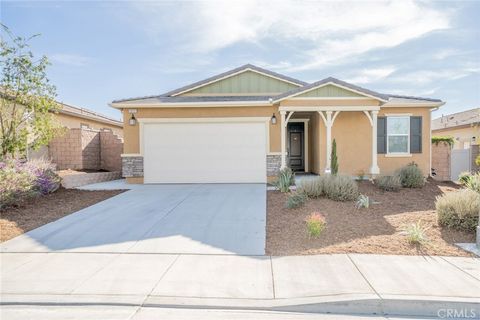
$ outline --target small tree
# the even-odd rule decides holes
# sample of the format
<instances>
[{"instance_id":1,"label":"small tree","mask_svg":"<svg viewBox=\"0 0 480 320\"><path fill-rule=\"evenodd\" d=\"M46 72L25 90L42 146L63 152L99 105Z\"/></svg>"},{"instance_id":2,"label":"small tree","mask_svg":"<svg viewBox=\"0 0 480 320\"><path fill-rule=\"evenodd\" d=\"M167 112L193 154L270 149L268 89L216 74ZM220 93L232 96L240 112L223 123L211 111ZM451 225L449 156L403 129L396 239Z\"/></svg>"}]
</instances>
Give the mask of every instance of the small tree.
<instances>
[{"instance_id":1,"label":"small tree","mask_svg":"<svg viewBox=\"0 0 480 320\"><path fill-rule=\"evenodd\" d=\"M58 127L51 113L58 110L59 106L55 100L55 87L49 81L46 74L46 69L49 64L47 57L43 56L39 59L35 59L33 54L29 49L28 43L34 36L27 38L17 37L12 34L7 27L1 25L10 41L6 41L7 36L1 39L1 65L2 73L0 83L0 157L3 158L8 155L15 156L23 153L29 148L36 149L46 144L53 138Z\"/></svg>"},{"instance_id":2,"label":"small tree","mask_svg":"<svg viewBox=\"0 0 480 320\"><path fill-rule=\"evenodd\" d=\"M331 174L335 175L338 174L338 170L339 168L336 149L336 141L334 138L332 143L331 158L331 165L330 163L331 170Z\"/></svg>"}]
</instances>

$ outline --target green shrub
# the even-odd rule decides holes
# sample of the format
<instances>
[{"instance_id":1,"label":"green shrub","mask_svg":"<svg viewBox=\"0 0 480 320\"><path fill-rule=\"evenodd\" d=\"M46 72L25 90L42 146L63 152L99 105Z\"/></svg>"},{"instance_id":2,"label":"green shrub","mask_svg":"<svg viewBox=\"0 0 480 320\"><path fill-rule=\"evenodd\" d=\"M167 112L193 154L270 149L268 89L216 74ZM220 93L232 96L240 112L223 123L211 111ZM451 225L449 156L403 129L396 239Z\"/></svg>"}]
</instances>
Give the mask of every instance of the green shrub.
<instances>
[{"instance_id":1,"label":"green shrub","mask_svg":"<svg viewBox=\"0 0 480 320\"><path fill-rule=\"evenodd\" d=\"M479 193L480 193L480 173L476 173L472 175L471 175L465 185L467 188Z\"/></svg>"},{"instance_id":2,"label":"green shrub","mask_svg":"<svg viewBox=\"0 0 480 320\"><path fill-rule=\"evenodd\" d=\"M305 203L307 199L307 195L301 192L297 192L290 194L287 199L286 206L286 207L290 209L297 208L301 206Z\"/></svg>"},{"instance_id":3,"label":"green shrub","mask_svg":"<svg viewBox=\"0 0 480 320\"><path fill-rule=\"evenodd\" d=\"M331 174L333 175L337 175L338 173L339 165L338 163L336 141L334 138L332 144L331 157L331 161L330 165L331 169Z\"/></svg>"},{"instance_id":4,"label":"green shrub","mask_svg":"<svg viewBox=\"0 0 480 320\"><path fill-rule=\"evenodd\" d=\"M307 233L310 238L317 238L322 232L325 229L326 225L326 221L324 217L320 213L316 212L315 212L306 218Z\"/></svg>"},{"instance_id":5,"label":"green shrub","mask_svg":"<svg viewBox=\"0 0 480 320\"><path fill-rule=\"evenodd\" d=\"M438 217L438 221L440 225L470 232L473 232L478 224L480 208L480 193L468 189L464 189L454 192L450 192L436 198L436 204L435 202Z\"/></svg>"},{"instance_id":6,"label":"green shrub","mask_svg":"<svg viewBox=\"0 0 480 320\"><path fill-rule=\"evenodd\" d=\"M410 164L398 170L398 174L400 178L402 186L408 188L419 188L423 187L425 183L425 179L422 172L418 167L416 164Z\"/></svg>"},{"instance_id":7,"label":"green shrub","mask_svg":"<svg viewBox=\"0 0 480 320\"><path fill-rule=\"evenodd\" d=\"M61 179L54 171L52 166L49 161L38 160L23 162L12 159L8 159L0 163L0 209L12 206L18 205L23 201L29 198L44 194L48 194L57 190L60 184Z\"/></svg>"},{"instance_id":8,"label":"green shrub","mask_svg":"<svg viewBox=\"0 0 480 320\"><path fill-rule=\"evenodd\" d=\"M403 232L401 233L405 235L406 235L407 239L410 244L416 244L420 245L426 243L428 240L426 233L427 228L423 227L420 221L417 222L409 225L405 227Z\"/></svg>"},{"instance_id":9,"label":"green shrub","mask_svg":"<svg viewBox=\"0 0 480 320\"><path fill-rule=\"evenodd\" d=\"M289 192L289 187L293 185L294 185L295 181L293 171L289 168L287 167L281 170L280 170L278 174L277 179L274 183L275 187L282 192Z\"/></svg>"},{"instance_id":10,"label":"green shrub","mask_svg":"<svg viewBox=\"0 0 480 320\"><path fill-rule=\"evenodd\" d=\"M355 180L347 176L331 175L325 180L324 189L324 194L330 199L337 201L351 201L355 200L358 196L358 186Z\"/></svg>"},{"instance_id":11,"label":"green shrub","mask_svg":"<svg viewBox=\"0 0 480 320\"><path fill-rule=\"evenodd\" d=\"M441 142L448 144L451 147L453 147L454 143L454 138L450 136L432 136L431 140L432 144L438 145Z\"/></svg>"},{"instance_id":12,"label":"green shrub","mask_svg":"<svg viewBox=\"0 0 480 320\"><path fill-rule=\"evenodd\" d=\"M307 178L300 180L300 181L297 185L297 191L305 194L309 197L312 198L316 198L320 197L324 195L324 189L325 181L327 180L327 176L317 176L319 177L311 178Z\"/></svg>"},{"instance_id":13,"label":"green shrub","mask_svg":"<svg viewBox=\"0 0 480 320\"><path fill-rule=\"evenodd\" d=\"M381 189L385 191L399 191L402 186L401 180L399 175L394 175L392 176L381 176L376 179L375 180L375 184Z\"/></svg>"},{"instance_id":14,"label":"green shrub","mask_svg":"<svg viewBox=\"0 0 480 320\"><path fill-rule=\"evenodd\" d=\"M475 160L475 164L478 166L480 166L480 154L478 155L477 156Z\"/></svg>"},{"instance_id":15,"label":"green shrub","mask_svg":"<svg viewBox=\"0 0 480 320\"><path fill-rule=\"evenodd\" d=\"M463 185L467 185L471 179L471 173L467 171L463 171L465 172L461 172L458 178L459 183Z\"/></svg>"}]
</instances>

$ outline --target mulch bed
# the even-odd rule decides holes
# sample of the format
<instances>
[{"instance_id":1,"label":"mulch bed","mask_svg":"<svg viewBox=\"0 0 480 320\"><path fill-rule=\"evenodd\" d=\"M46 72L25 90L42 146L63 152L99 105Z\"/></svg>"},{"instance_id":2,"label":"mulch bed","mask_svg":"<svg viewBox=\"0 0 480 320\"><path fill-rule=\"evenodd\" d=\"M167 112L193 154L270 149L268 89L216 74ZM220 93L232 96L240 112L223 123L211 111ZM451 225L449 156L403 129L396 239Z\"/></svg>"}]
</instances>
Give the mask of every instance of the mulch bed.
<instances>
[{"instance_id":1,"label":"mulch bed","mask_svg":"<svg viewBox=\"0 0 480 320\"><path fill-rule=\"evenodd\" d=\"M90 191L60 188L54 193L27 200L18 207L6 209L0 212L0 242L5 241L31 230L87 207L124 192L124 190L100 191Z\"/></svg>"},{"instance_id":2,"label":"mulch bed","mask_svg":"<svg viewBox=\"0 0 480 320\"><path fill-rule=\"evenodd\" d=\"M296 209L285 209L287 195L276 191L269 191L267 197L267 237L266 254L271 255L299 255L345 253L389 254L408 255L426 255L471 256L452 244L462 242L474 242L475 235L438 226L434 203L436 196L446 192L451 192L460 187L452 183L442 183L429 179L426 185L420 189L403 189L398 192L383 192L371 183L366 181L359 183L359 191L380 204L374 204L367 209L355 209L355 202L338 202L323 198L317 199L309 199L304 206ZM426 232L429 241L422 245L410 245L402 233L404 226L420 221L423 226L429 228ZM318 239L309 239L306 233L305 219L311 212L319 212L326 217L327 226Z\"/></svg>"}]
</instances>

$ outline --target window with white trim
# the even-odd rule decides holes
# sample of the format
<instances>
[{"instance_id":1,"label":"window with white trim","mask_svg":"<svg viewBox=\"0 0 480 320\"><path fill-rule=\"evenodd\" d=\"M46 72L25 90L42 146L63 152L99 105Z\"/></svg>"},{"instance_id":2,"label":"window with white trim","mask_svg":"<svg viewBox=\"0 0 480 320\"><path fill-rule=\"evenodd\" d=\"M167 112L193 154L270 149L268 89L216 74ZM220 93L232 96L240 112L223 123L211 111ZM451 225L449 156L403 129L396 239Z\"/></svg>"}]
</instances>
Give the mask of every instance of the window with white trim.
<instances>
[{"instance_id":1,"label":"window with white trim","mask_svg":"<svg viewBox=\"0 0 480 320\"><path fill-rule=\"evenodd\" d=\"M387 124L387 137L386 141L387 145L387 154L406 154L410 152L410 116L388 116L386 120Z\"/></svg>"}]
</instances>

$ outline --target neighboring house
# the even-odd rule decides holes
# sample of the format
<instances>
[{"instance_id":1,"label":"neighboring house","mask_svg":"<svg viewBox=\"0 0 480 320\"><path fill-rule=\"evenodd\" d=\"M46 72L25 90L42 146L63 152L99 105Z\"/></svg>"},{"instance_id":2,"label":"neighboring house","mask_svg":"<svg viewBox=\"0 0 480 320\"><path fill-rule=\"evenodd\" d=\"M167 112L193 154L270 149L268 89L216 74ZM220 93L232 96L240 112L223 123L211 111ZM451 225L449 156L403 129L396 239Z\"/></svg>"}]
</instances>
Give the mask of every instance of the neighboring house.
<instances>
[{"instance_id":1,"label":"neighboring house","mask_svg":"<svg viewBox=\"0 0 480 320\"><path fill-rule=\"evenodd\" d=\"M246 65L161 95L117 100L111 103L112 107L122 110L124 121L124 153L122 157L123 176L131 183L263 183L273 178L281 167L288 166L298 172L324 173L330 171L330 159L332 140L336 140L340 173L350 175L377 174L390 174L400 167L415 162L427 177L430 172L430 133L431 111L445 103L440 100L414 97L382 94L333 78L328 78L311 84L251 65Z\"/></svg>"},{"instance_id":2,"label":"neighboring house","mask_svg":"<svg viewBox=\"0 0 480 320\"><path fill-rule=\"evenodd\" d=\"M432 120L432 135L439 136L449 136L454 138L454 149L469 149L473 145L479 144L480 138L480 108L473 109L448 115L442 115L442 117Z\"/></svg>"},{"instance_id":3,"label":"neighboring house","mask_svg":"<svg viewBox=\"0 0 480 320\"><path fill-rule=\"evenodd\" d=\"M84 108L80 108L62 103L60 103L61 107L58 114L56 114L56 118L64 128L80 128L98 130L109 130L118 136L123 137L123 122L105 116Z\"/></svg>"},{"instance_id":4,"label":"neighboring house","mask_svg":"<svg viewBox=\"0 0 480 320\"><path fill-rule=\"evenodd\" d=\"M65 104L61 104L61 108L58 113L55 113L55 118L63 128L67 129L51 140L47 146L44 146L35 151L31 150L28 155L28 159L37 158L47 158L56 164L57 169L62 170L66 169L83 170L94 170L121 171L121 160L120 156L123 149L123 123L119 121L94 112L87 109L75 107Z\"/></svg>"}]
</instances>

